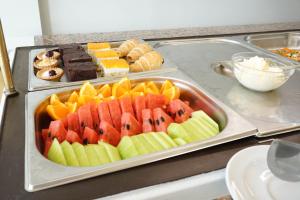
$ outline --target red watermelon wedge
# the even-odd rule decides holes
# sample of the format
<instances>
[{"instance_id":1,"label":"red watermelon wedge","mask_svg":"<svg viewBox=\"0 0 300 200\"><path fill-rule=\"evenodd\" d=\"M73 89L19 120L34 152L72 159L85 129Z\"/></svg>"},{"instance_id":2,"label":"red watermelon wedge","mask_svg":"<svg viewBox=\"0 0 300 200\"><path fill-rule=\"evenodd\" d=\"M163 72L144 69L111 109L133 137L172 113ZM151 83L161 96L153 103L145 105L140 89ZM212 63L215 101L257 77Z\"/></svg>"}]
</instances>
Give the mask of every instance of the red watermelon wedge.
<instances>
[{"instance_id":1,"label":"red watermelon wedge","mask_svg":"<svg viewBox=\"0 0 300 200\"><path fill-rule=\"evenodd\" d=\"M98 114L97 106L96 103L92 103L94 102L90 103L90 108L92 116L93 122L93 126L95 131L96 129L97 133L99 130L100 120Z\"/></svg>"},{"instance_id":2,"label":"red watermelon wedge","mask_svg":"<svg viewBox=\"0 0 300 200\"><path fill-rule=\"evenodd\" d=\"M76 132L72 130L68 130L66 136L66 140L70 143L72 143L77 142L82 144L82 140Z\"/></svg>"},{"instance_id":3,"label":"red watermelon wedge","mask_svg":"<svg viewBox=\"0 0 300 200\"><path fill-rule=\"evenodd\" d=\"M81 137L82 135L80 129L80 125L78 116L77 112L73 113L68 114L67 118L68 120L68 130L70 130L74 131L80 135Z\"/></svg>"},{"instance_id":4,"label":"red watermelon wedge","mask_svg":"<svg viewBox=\"0 0 300 200\"><path fill-rule=\"evenodd\" d=\"M179 99L176 99L171 101L168 107L168 113L171 115L175 122L180 123L184 122L185 121L190 117L193 110L188 104L184 102Z\"/></svg>"},{"instance_id":5,"label":"red watermelon wedge","mask_svg":"<svg viewBox=\"0 0 300 200\"><path fill-rule=\"evenodd\" d=\"M165 109L167 101L165 96L164 95L148 94L147 93L146 100L147 108L151 109L152 110L156 108L161 108Z\"/></svg>"},{"instance_id":6,"label":"red watermelon wedge","mask_svg":"<svg viewBox=\"0 0 300 200\"><path fill-rule=\"evenodd\" d=\"M167 126L168 128L169 124L173 122L173 119L160 108L155 108L153 111L153 117L155 124L155 129L157 132L161 131L166 132L167 130Z\"/></svg>"},{"instance_id":7,"label":"red watermelon wedge","mask_svg":"<svg viewBox=\"0 0 300 200\"><path fill-rule=\"evenodd\" d=\"M102 135L101 140L115 146L117 146L120 141L120 133L110 124L105 121L102 121L100 124L100 133L102 133Z\"/></svg>"},{"instance_id":8,"label":"red watermelon wedge","mask_svg":"<svg viewBox=\"0 0 300 200\"><path fill-rule=\"evenodd\" d=\"M152 113L153 112L149 109L143 109L142 112L142 125L143 133L150 132L151 132L155 131L154 127L154 123Z\"/></svg>"},{"instance_id":9,"label":"red watermelon wedge","mask_svg":"<svg viewBox=\"0 0 300 200\"><path fill-rule=\"evenodd\" d=\"M49 133L49 129L42 129L42 131L41 135L44 142L46 141L49 136L50 139L50 134L47 133Z\"/></svg>"},{"instance_id":10,"label":"red watermelon wedge","mask_svg":"<svg viewBox=\"0 0 300 200\"><path fill-rule=\"evenodd\" d=\"M44 151L43 155L46 157L48 157L48 152L52 144L52 139L51 138L47 138L44 144Z\"/></svg>"},{"instance_id":11,"label":"red watermelon wedge","mask_svg":"<svg viewBox=\"0 0 300 200\"><path fill-rule=\"evenodd\" d=\"M142 110L146 108L146 103L145 96L137 96L136 98L135 96L134 102L134 106L135 114L137 115L135 115L137 119L140 123L141 124L143 123L142 114Z\"/></svg>"},{"instance_id":12,"label":"red watermelon wedge","mask_svg":"<svg viewBox=\"0 0 300 200\"><path fill-rule=\"evenodd\" d=\"M141 133L141 128L139 123L134 117L131 113L126 113L126 112L122 114L121 123L121 136L130 136L135 135Z\"/></svg>"},{"instance_id":13,"label":"red watermelon wedge","mask_svg":"<svg viewBox=\"0 0 300 200\"><path fill-rule=\"evenodd\" d=\"M88 127L85 127L83 135L83 144L97 144L99 139L99 137L97 133L92 129Z\"/></svg>"},{"instance_id":14,"label":"red watermelon wedge","mask_svg":"<svg viewBox=\"0 0 300 200\"><path fill-rule=\"evenodd\" d=\"M122 130L121 129L121 116L122 114L121 109L119 103L120 102L116 99L112 100L107 102L109 107L109 111L112 119L113 125L117 130L118 131Z\"/></svg>"},{"instance_id":15,"label":"red watermelon wedge","mask_svg":"<svg viewBox=\"0 0 300 200\"><path fill-rule=\"evenodd\" d=\"M100 120L100 122L105 121L111 124L112 126L113 124L109 110L108 104L107 102L103 102L99 104L98 105L98 113Z\"/></svg>"},{"instance_id":16,"label":"red watermelon wedge","mask_svg":"<svg viewBox=\"0 0 300 200\"><path fill-rule=\"evenodd\" d=\"M134 111L132 105L131 97L127 96L125 97L124 97L120 99L119 100L120 105L122 113L122 114L125 113L129 113L133 115L134 116L135 116Z\"/></svg>"},{"instance_id":17,"label":"red watermelon wedge","mask_svg":"<svg viewBox=\"0 0 300 200\"><path fill-rule=\"evenodd\" d=\"M51 139L57 138L57 139L60 143L64 141L65 140L66 130L62 121L63 120L57 120L55 121L51 121L49 128L50 136Z\"/></svg>"},{"instance_id":18,"label":"red watermelon wedge","mask_svg":"<svg viewBox=\"0 0 300 200\"><path fill-rule=\"evenodd\" d=\"M93 121L91 112L90 107L88 104L87 105L81 106L78 110L78 115L80 126L80 133L82 133L83 134L85 127L88 127L92 129L93 127Z\"/></svg>"}]
</instances>

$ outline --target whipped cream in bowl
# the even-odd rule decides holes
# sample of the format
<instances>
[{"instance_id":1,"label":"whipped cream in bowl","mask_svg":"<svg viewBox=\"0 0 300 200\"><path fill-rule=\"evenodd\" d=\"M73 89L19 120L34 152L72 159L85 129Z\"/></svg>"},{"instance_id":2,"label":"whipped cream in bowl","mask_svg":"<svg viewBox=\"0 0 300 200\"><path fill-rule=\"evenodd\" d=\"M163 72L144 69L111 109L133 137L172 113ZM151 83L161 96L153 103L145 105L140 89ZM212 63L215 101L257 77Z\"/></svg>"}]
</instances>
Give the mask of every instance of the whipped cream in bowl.
<instances>
[{"instance_id":1,"label":"whipped cream in bowl","mask_svg":"<svg viewBox=\"0 0 300 200\"><path fill-rule=\"evenodd\" d=\"M237 80L245 87L249 89L257 91L264 92L270 91L278 88L284 84L295 72L295 68L291 65L285 61L283 61L278 58L273 56L274 55L269 55L261 53L251 52L243 52L241 53L237 53L232 56L234 74Z\"/></svg>"}]
</instances>

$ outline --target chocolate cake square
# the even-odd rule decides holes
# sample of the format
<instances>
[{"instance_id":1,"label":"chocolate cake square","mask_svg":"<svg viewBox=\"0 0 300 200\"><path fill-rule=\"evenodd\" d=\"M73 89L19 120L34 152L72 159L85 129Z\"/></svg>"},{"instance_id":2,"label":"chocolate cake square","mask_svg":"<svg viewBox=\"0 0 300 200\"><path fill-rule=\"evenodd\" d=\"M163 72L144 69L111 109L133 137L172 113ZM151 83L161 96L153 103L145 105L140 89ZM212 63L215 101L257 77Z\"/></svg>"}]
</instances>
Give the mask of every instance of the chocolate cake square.
<instances>
[{"instance_id":1,"label":"chocolate cake square","mask_svg":"<svg viewBox=\"0 0 300 200\"><path fill-rule=\"evenodd\" d=\"M80 52L84 51L83 47L77 44L76 44L72 43L74 44L69 44L59 45L59 50L61 54L62 55L72 53L80 51L78 52Z\"/></svg>"},{"instance_id":2,"label":"chocolate cake square","mask_svg":"<svg viewBox=\"0 0 300 200\"><path fill-rule=\"evenodd\" d=\"M92 57L90 56L85 52L77 52L75 53L67 54L63 56L63 59L64 63L68 63L83 62L90 62L92 61Z\"/></svg>"},{"instance_id":3,"label":"chocolate cake square","mask_svg":"<svg viewBox=\"0 0 300 200\"><path fill-rule=\"evenodd\" d=\"M96 71L97 67L94 63L90 62L80 62L82 63L76 62L78 63L69 63L66 65L65 66L65 72L68 80L71 81L77 81L93 79L97 78L97 73Z\"/></svg>"}]
</instances>

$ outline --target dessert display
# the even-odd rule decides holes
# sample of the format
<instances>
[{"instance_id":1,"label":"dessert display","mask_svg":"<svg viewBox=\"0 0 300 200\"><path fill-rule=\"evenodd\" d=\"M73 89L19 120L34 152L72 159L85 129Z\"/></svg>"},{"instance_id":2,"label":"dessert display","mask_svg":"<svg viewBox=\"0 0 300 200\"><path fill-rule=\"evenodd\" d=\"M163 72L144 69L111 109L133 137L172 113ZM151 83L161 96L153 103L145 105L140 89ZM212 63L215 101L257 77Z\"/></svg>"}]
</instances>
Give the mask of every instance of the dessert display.
<instances>
[{"instance_id":1,"label":"dessert display","mask_svg":"<svg viewBox=\"0 0 300 200\"><path fill-rule=\"evenodd\" d=\"M280 49L272 50L272 52L288 58L296 61L300 62L300 50L293 49L287 48L282 48Z\"/></svg>"},{"instance_id":2,"label":"dessert display","mask_svg":"<svg viewBox=\"0 0 300 200\"><path fill-rule=\"evenodd\" d=\"M140 82L135 84L126 78L124 78L113 84L105 84L98 87L95 87L88 82L84 83L81 88L70 93L66 100L61 99L55 94L51 95L46 109L48 114L52 119L47 128L42 129L40 135L44 143L43 154L50 160L59 164L70 166L96 166L141 155L147 154L172 148L187 144L196 141L205 140L218 134L220 130L218 124L202 110L193 110L189 101L180 98L180 89L170 81L166 80L162 85L151 81Z\"/></svg>"},{"instance_id":3,"label":"dessert display","mask_svg":"<svg viewBox=\"0 0 300 200\"><path fill-rule=\"evenodd\" d=\"M59 81L64 73L64 71L60 68L53 68L49 67L51 68L46 68L42 69L37 72L36 76L41 79L51 81Z\"/></svg>"},{"instance_id":4,"label":"dessert display","mask_svg":"<svg viewBox=\"0 0 300 200\"><path fill-rule=\"evenodd\" d=\"M101 60L100 63L99 63L103 70L104 74L104 76L109 76L122 75L126 75L129 71L129 66L125 59L105 59L103 60Z\"/></svg>"},{"instance_id":5,"label":"dessert display","mask_svg":"<svg viewBox=\"0 0 300 200\"><path fill-rule=\"evenodd\" d=\"M129 62L133 62L139 59L140 57L149 52L153 49L152 48L149 44L145 43L141 43L136 46L130 51L129 52L126 57Z\"/></svg>"},{"instance_id":6,"label":"dessert display","mask_svg":"<svg viewBox=\"0 0 300 200\"><path fill-rule=\"evenodd\" d=\"M38 53L36 57L39 59L37 60L43 60L45 58L59 59L60 55L60 53L56 51L40 51L42 52Z\"/></svg>"},{"instance_id":7,"label":"dessert display","mask_svg":"<svg viewBox=\"0 0 300 200\"><path fill-rule=\"evenodd\" d=\"M153 70L159 69L162 63L163 63L163 59L161 55L158 52L154 51L150 51L142 56L132 64L130 66L130 72L139 72Z\"/></svg>"}]
</instances>

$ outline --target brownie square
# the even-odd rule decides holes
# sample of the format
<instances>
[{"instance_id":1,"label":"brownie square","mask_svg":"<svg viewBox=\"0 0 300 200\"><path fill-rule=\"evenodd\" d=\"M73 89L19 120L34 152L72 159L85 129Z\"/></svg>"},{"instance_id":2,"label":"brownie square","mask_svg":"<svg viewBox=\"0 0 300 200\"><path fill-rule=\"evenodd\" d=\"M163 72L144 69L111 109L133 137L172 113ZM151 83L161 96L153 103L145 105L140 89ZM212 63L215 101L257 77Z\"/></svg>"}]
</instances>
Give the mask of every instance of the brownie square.
<instances>
[{"instance_id":1,"label":"brownie square","mask_svg":"<svg viewBox=\"0 0 300 200\"><path fill-rule=\"evenodd\" d=\"M69 63L66 65L65 66L65 72L68 80L71 81L77 81L93 79L97 78L97 73L96 71L97 67L94 63L90 62L84 62L80 63L76 62L78 63Z\"/></svg>"},{"instance_id":2,"label":"brownie square","mask_svg":"<svg viewBox=\"0 0 300 200\"><path fill-rule=\"evenodd\" d=\"M90 62L92 61L92 57L90 56L85 52L75 52L77 53L67 54L63 56L63 60L65 64L69 63L82 62Z\"/></svg>"},{"instance_id":3,"label":"brownie square","mask_svg":"<svg viewBox=\"0 0 300 200\"><path fill-rule=\"evenodd\" d=\"M62 55L71 53L80 51L80 52L84 51L83 47L77 44L65 44L63 45L59 45L59 50L61 54Z\"/></svg>"}]
</instances>

